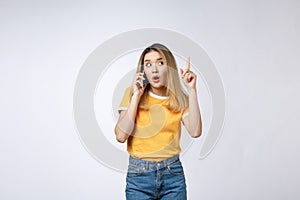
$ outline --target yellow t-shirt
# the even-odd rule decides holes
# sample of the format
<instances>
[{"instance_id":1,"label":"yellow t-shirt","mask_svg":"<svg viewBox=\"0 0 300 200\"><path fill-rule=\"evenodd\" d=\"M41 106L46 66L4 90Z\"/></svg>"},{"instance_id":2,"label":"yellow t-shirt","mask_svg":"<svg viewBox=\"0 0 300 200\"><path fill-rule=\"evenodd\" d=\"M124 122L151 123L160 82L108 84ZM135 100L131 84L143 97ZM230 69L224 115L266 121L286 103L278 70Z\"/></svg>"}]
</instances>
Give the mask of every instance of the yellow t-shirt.
<instances>
[{"instance_id":1,"label":"yellow t-shirt","mask_svg":"<svg viewBox=\"0 0 300 200\"><path fill-rule=\"evenodd\" d=\"M158 161L166 159L176 155L181 152L180 144L181 128L181 121L184 117L188 115L188 108L184 111L178 112L173 112L168 109L167 106L169 103L169 98L167 97L159 96L154 94L149 91L148 104L149 110L146 110L138 108L136 116L136 127L133 136L130 136L127 141L127 150L131 156L141 159L153 161ZM125 92L124 96L119 107L119 111L126 110L129 105L130 99L129 95L130 93L130 88L127 88Z\"/></svg>"}]
</instances>

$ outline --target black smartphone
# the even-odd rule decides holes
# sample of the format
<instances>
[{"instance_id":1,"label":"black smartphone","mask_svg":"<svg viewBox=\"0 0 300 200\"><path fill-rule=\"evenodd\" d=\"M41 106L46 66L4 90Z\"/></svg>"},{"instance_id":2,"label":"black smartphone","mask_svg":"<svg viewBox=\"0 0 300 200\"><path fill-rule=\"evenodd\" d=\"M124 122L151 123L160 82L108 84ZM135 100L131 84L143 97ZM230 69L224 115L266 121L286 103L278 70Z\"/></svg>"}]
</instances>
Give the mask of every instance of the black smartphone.
<instances>
[{"instance_id":1,"label":"black smartphone","mask_svg":"<svg viewBox=\"0 0 300 200\"><path fill-rule=\"evenodd\" d=\"M149 82L149 80L148 80L146 75L144 71L144 67L142 64L140 72L143 73L143 76L145 80L143 80L143 84L148 84Z\"/></svg>"}]
</instances>

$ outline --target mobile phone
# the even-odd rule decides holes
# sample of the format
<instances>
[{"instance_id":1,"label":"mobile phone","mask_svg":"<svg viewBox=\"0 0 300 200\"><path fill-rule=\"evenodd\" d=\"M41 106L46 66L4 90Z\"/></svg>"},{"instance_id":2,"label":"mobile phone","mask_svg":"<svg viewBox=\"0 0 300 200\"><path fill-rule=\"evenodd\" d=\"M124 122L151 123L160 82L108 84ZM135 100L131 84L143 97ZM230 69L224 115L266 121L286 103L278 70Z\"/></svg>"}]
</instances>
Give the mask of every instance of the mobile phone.
<instances>
[{"instance_id":1,"label":"mobile phone","mask_svg":"<svg viewBox=\"0 0 300 200\"><path fill-rule=\"evenodd\" d=\"M149 80L148 80L146 75L144 71L144 67L142 64L140 72L143 73L144 81L143 79L143 84L148 84L149 82Z\"/></svg>"}]
</instances>

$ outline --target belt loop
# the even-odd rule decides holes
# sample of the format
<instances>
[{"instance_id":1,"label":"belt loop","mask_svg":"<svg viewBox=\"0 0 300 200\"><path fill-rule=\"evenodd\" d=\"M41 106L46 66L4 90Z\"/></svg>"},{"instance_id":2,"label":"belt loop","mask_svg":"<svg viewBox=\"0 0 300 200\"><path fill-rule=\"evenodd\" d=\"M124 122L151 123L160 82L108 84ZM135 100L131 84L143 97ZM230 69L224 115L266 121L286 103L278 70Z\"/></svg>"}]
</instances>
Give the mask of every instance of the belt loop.
<instances>
[{"instance_id":1,"label":"belt loop","mask_svg":"<svg viewBox=\"0 0 300 200\"><path fill-rule=\"evenodd\" d=\"M167 167L168 165L168 161L166 160L164 160L164 167Z\"/></svg>"}]
</instances>

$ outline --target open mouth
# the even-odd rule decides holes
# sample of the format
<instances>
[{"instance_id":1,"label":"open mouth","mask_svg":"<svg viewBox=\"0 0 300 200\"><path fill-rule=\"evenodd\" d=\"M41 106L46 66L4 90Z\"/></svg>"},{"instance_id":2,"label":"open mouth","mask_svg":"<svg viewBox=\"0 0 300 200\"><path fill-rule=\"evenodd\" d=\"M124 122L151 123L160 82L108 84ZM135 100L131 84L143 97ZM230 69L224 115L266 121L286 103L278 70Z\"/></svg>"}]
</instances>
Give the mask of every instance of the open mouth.
<instances>
[{"instance_id":1,"label":"open mouth","mask_svg":"<svg viewBox=\"0 0 300 200\"><path fill-rule=\"evenodd\" d=\"M153 78L152 76L152 81L155 83L159 82L159 77L158 76L154 76Z\"/></svg>"}]
</instances>

